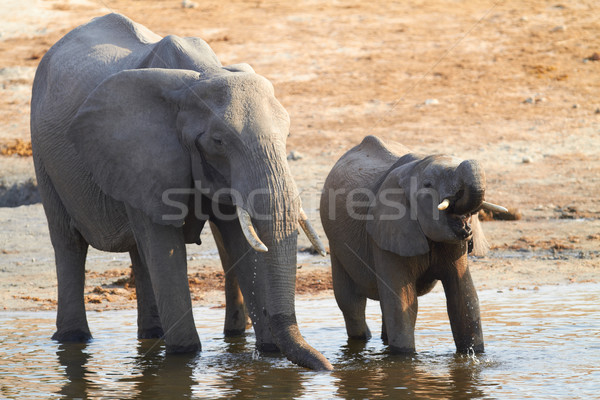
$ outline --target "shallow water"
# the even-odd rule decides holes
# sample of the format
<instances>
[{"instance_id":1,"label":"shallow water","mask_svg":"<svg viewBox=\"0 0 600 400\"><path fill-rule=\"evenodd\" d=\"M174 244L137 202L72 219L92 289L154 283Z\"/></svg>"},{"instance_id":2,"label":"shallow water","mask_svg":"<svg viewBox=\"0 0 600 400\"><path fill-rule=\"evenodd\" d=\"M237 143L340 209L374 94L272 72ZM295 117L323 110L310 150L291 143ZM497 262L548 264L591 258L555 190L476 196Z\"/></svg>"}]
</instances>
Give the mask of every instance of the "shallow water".
<instances>
[{"instance_id":1,"label":"shallow water","mask_svg":"<svg viewBox=\"0 0 600 400\"><path fill-rule=\"evenodd\" d=\"M406 357L388 355L379 337L381 321L378 302L369 302L367 312L374 338L365 345L347 343L342 316L333 300L297 301L298 318L302 332L310 343L322 352L335 366L334 372L316 373L293 365L280 356L267 357L255 354L253 334L234 339L224 339L221 333L225 310L202 307L193 310L203 346L200 356L166 356L161 342L136 340L136 310L89 312L89 324L95 339L86 345L59 344L49 339L54 329L54 312L0 312L0 398L38 399L57 398L232 398L373 399L386 397L420 399L528 398L549 399L597 398L600 388L600 284L576 284L565 286L542 287L538 290L479 291L487 353L473 357L456 355L446 312L443 293L436 292L420 298L416 335L417 355Z\"/></svg>"}]
</instances>

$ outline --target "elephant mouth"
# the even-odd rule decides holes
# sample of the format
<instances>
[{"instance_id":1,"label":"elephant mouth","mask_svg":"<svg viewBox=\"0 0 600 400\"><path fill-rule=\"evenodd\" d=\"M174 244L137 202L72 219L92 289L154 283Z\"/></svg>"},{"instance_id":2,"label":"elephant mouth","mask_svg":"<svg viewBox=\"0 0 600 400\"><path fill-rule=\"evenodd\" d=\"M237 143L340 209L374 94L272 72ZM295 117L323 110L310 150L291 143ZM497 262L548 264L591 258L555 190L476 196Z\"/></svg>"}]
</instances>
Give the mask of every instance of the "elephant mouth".
<instances>
[{"instance_id":1,"label":"elephant mouth","mask_svg":"<svg viewBox=\"0 0 600 400\"><path fill-rule=\"evenodd\" d=\"M472 229L470 224L472 215L468 214L463 215L449 214L449 226L451 229L459 239L464 240L470 239L473 233Z\"/></svg>"}]
</instances>

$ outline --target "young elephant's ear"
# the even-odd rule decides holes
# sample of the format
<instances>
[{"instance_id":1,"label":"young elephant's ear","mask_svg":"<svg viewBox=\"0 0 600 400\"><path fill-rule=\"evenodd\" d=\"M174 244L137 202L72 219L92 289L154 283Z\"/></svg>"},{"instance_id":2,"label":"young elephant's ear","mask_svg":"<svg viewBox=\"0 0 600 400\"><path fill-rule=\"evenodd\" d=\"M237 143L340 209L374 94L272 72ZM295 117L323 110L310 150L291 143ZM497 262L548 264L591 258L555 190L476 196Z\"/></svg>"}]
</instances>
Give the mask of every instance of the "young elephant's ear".
<instances>
[{"instance_id":1,"label":"young elephant's ear","mask_svg":"<svg viewBox=\"0 0 600 400\"><path fill-rule=\"evenodd\" d=\"M410 194L410 177L417 162L411 162L390 171L386 177L369 209L369 218L366 225L367 232L380 248L405 257L409 257L426 254L429 250L427 238L423 232L416 217L416 210L411 210L409 198Z\"/></svg>"},{"instance_id":2,"label":"young elephant's ear","mask_svg":"<svg viewBox=\"0 0 600 400\"><path fill-rule=\"evenodd\" d=\"M190 156L180 143L176 129L177 107L173 100L177 93L191 85L199 79L199 73L183 70L157 69L123 70L109 77L94 89L78 110L66 134L96 182L106 194L146 213L155 223L179 226L183 224L192 181Z\"/></svg>"}]
</instances>

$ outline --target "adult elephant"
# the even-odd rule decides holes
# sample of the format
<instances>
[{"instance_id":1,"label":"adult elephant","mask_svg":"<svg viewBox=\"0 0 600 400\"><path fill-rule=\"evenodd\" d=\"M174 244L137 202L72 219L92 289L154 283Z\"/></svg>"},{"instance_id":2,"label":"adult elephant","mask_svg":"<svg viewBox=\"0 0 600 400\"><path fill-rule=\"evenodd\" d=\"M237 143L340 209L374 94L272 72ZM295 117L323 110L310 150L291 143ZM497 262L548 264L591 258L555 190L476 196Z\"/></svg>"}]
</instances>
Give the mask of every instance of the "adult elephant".
<instances>
[{"instance_id":1,"label":"adult elephant","mask_svg":"<svg viewBox=\"0 0 600 400\"><path fill-rule=\"evenodd\" d=\"M57 331L52 338L61 341L85 341L91 337L86 319L83 293L86 253L89 245L104 251L130 253L135 274L138 299L138 334L141 338L164 337L168 352L189 352L201 349L192 314L188 283L185 244L197 242L206 219L213 221L257 327L257 344L280 349L292 362L314 369L331 369L329 362L305 342L298 330L294 307L297 229L302 212L297 189L288 169L285 146L289 128L289 115L275 98L272 85L246 64L223 67L208 45L199 38L161 37L123 16L110 13L72 31L51 48L40 63L34 81L31 105L31 131L35 168L55 254L58 283Z\"/></svg>"},{"instance_id":2,"label":"adult elephant","mask_svg":"<svg viewBox=\"0 0 600 400\"><path fill-rule=\"evenodd\" d=\"M484 201L485 179L483 170L476 161L463 161L449 156L437 155L424 157L413 154L403 146L398 146L393 150L376 137L368 135L359 145L350 150L336 163L325 182L320 207L322 223L330 245L334 292L338 304L344 315L348 337L365 340L372 336L365 321L366 298L380 300L383 316L382 336L394 352L411 352L415 351L414 332L417 309L417 296L428 293L440 279L446 294L448 313L457 350L481 352L484 348L477 295L467 265L468 246L471 239L477 253L485 251L485 240L475 213L482 208L500 208Z\"/></svg>"}]
</instances>

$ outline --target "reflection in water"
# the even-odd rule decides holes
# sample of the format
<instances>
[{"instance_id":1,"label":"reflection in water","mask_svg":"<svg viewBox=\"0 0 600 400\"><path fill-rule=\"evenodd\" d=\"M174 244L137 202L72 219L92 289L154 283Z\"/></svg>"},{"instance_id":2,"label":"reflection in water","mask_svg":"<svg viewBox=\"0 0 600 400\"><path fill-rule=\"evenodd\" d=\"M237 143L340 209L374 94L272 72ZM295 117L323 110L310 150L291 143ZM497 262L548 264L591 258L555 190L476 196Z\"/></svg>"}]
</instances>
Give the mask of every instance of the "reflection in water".
<instances>
[{"instance_id":1,"label":"reflection in water","mask_svg":"<svg viewBox=\"0 0 600 400\"><path fill-rule=\"evenodd\" d=\"M335 371L316 373L293 365L280 355L259 355L254 353L254 339L251 333L244 337L224 338L221 333L224 316L224 309L199 308L194 310L204 350L200 355L186 356L166 355L163 342L151 340L136 341L135 310L90 313L88 317L96 339L87 344L59 344L49 339L54 329L55 313L0 313L0 398L38 399L55 397L66 398L107 398L130 399L189 398L357 399L400 398L430 399L523 398L594 398L600 381L597 365L600 352L600 284L588 284L499 293L495 291L480 291L486 350L485 354L474 357L456 355L445 308L444 293L432 293L421 301L416 333L417 354L406 356L388 354L375 329L369 342L348 341L343 319L333 300L300 301L297 305L299 323L305 337L335 365ZM381 326L379 305L371 302L366 309L371 328Z\"/></svg>"},{"instance_id":2,"label":"reflection in water","mask_svg":"<svg viewBox=\"0 0 600 400\"><path fill-rule=\"evenodd\" d=\"M86 364L91 356L86 352L87 343L67 343L63 344L59 344L56 352L59 363L65 367L64 372L67 379L58 393L69 399L76 398L88 398L88 385L94 380L90 377L88 378L89 372L86 368Z\"/></svg>"},{"instance_id":3,"label":"reflection in water","mask_svg":"<svg viewBox=\"0 0 600 400\"><path fill-rule=\"evenodd\" d=\"M167 394L173 398L191 398L192 386L196 384L192 377L198 355L165 355L164 345L156 345L156 340L140 340L137 349L137 354L131 363L130 376L120 378L119 382L126 385L118 385L119 391L97 384L103 379L94 372L88 369L87 365L93 357L86 348L88 344L68 343L58 345L57 354L59 363L64 367L66 382L58 393L67 398L84 398L95 397L100 393L115 393L119 399L145 398L154 399L162 398ZM116 370L119 366L114 366Z\"/></svg>"},{"instance_id":4,"label":"reflection in water","mask_svg":"<svg viewBox=\"0 0 600 400\"><path fill-rule=\"evenodd\" d=\"M196 383L192 377L199 355L193 354L178 355L166 354L164 350L164 346L155 346L155 340L140 340L137 350L138 354L134 360L134 369L135 377L123 379L126 381L130 380L136 384L133 387L136 394L133 398L142 398L155 399L164 398L166 393L173 399L183 398L190 398L192 394L192 388Z\"/></svg>"},{"instance_id":5,"label":"reflection in water","mask_svg":"<svg viewBox=\"0 0 600 400\"><path fill-rule=\"evenodd\" d=\"M372 399L380 398L443 399L472 399L485 397L485 392L479 388L481 381L475 359L459 355L447 356L433 363L430 358L417 355L405 355L371 354L347 352L343 354L352 356L344 367L332 372L339 379L337 385L337 393L340 398L351 399L357 398L357 393L364 393L364 397Z\"/></svg>"}]
</instances>

